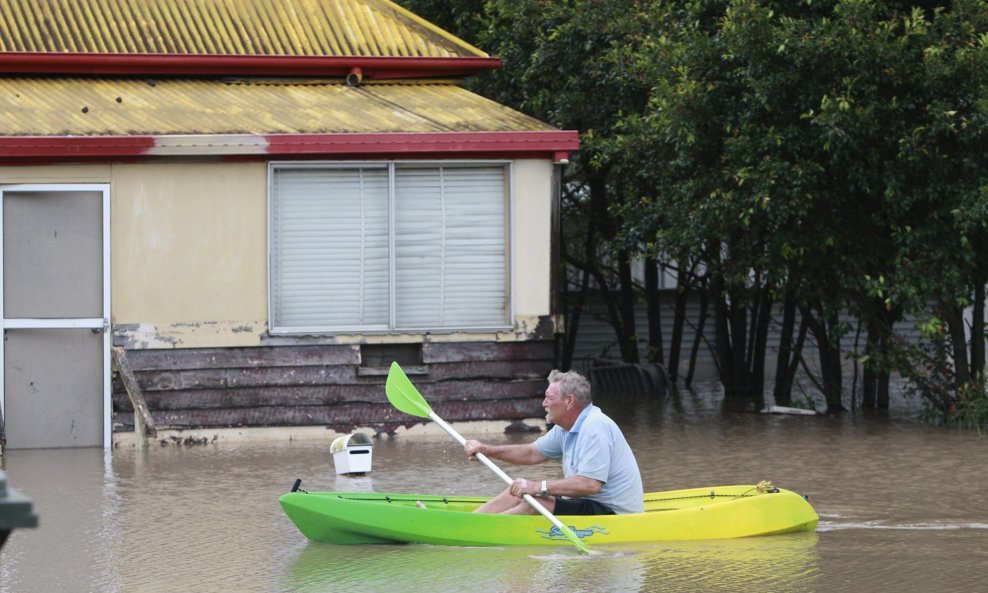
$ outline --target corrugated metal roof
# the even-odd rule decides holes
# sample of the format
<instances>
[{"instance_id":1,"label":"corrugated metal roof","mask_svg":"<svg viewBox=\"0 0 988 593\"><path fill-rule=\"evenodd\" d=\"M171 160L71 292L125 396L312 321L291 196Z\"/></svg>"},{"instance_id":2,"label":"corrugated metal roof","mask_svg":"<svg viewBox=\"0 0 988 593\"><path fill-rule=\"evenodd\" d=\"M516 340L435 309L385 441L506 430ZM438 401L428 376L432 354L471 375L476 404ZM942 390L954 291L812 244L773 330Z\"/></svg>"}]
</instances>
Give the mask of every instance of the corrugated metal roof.
<instances>
[{"instance_id":1,"label":"corrugated metal roof","mask_svg":"<svg viewBox=\"0 0 988 593\"><path fill-rule=\"evenodd\" d=\"M50 78L0 78L0 136L120 136L206 134L258 134L534 131L551 131L555 128L447 82L366 83L352 88L341 81L323 80L278 81L221 81L174 79L161 80Z\"/></svg>"},{"instance_id":2,"label":"corrugated metal roof","mask_svg":"<svg viewBox=\"0 0 988 593\"><path fill-rule=\"evenodd\" d=\"M134 55L145 54L201 55L417 57L439 58L486 57L485 53L387 0L0 0L0 52L87 53Z\"/></svg>"}]
</instances>

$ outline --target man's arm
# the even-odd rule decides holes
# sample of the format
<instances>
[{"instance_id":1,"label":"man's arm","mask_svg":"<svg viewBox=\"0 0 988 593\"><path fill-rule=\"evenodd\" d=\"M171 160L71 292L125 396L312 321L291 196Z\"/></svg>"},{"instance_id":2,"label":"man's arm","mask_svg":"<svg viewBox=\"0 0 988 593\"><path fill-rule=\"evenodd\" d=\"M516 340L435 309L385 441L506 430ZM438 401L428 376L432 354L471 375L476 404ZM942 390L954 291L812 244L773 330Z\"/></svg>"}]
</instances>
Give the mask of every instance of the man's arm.
<instances>
[{"instance_id":1,"label":"man's arm","mask_svg":"<svg viewBox=\"0 0 988 593\"><path fill-rule=\"evenodd\" d=\"M595 479L579 475L575 475L559 480L547 481L547 485L550 495L555 496L580 497L590 496L599 492L603 486L603 482Z\"/></svg>"},{"instance_id":2,"label":"man's arm","mask_svg":"<svg viewBox=\"0 0 988 593\"><path fill-rule=\"evenodd\" d=\"M563 496L575 498L590 496L599 492L603 486L603 482L592 478L577 475L558 480L547 480L546 484L549 496ZM514 496L521 497L525 494L540 497L541 481L532 479L516 478L509 488L509 492Z\"/></svg>"},{"instance_id":3,"label":"man's arm","mask_svg":"<svg viewBox=\"0 0 988 593\"><path fill-rule=\"evenodd\" d=\"M534 445L530 444L488 445L475 440L469 440L463 445L471 460L475 459L474 454L481 453L489 458L502 460L517 465L533 465L548 460Z\"/></svg>"}]
</instances>

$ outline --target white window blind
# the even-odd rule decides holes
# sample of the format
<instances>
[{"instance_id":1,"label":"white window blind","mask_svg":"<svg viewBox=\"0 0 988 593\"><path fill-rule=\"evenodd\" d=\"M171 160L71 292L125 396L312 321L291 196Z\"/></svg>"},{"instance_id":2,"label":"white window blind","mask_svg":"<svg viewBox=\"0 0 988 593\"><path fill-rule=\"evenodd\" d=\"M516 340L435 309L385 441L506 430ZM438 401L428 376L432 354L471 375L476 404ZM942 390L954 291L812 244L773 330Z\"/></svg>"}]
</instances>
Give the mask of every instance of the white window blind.
<instances>
[{"instance_id":1,"label":"white window blind","mask_svg":"<svg viewBox=\"0 0 988 593\"><path fill-rule=\"evenodd\" d=\"M273 331L463 330L501 328L508 324L508 288L506 167L502 165L391 165L354 167L274 166L272 170L271 223L271 311Z\"/></svg>"},{"instance_id":2,"label":"white window blind","mask_svg":"<svg viewBox=\"0 0 988 593\"><path fill-rule=\"evenodd\" d=\"M412 328L449 328L479 326L499 326L505 323L505 204L502 168L450 168L401 168L396 170L396 293L398 326Z\"/></svg>"},{"instance_id":3,"label":"white window blind","mask_svg":"<svg viewBox=\"0 0 988 593\"><path fill-rule=\"evenodd\" d=\"M333 169L276 169L273 181L271 294L273 326L305 329L356 327L387 328L389 320L388 187L387 168Z\"/></svg>"}]
</instances>

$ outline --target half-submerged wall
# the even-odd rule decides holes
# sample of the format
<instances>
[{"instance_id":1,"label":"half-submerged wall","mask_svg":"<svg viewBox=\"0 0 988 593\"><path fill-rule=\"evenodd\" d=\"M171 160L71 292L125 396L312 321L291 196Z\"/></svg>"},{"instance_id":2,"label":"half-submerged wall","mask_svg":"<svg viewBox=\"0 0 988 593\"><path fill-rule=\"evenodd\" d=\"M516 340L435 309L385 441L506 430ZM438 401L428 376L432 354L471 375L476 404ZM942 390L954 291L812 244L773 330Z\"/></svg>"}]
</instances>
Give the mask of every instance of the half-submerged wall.
<instances>
[{"instance_id":1,"label":"half-submerged wall","mask_svg":"<svg viewBox=\"0 0 988 593\"><path fill-rule=\"evenodd\" d=\"M447 421L495 420L519 420L542 416L541 402L547 373L553 366L554 348L551 340L508 343L454 342L400 345L388 356L388 345L375 346L319 344L274 345L253 347L131 350L126 353L128 365L135 374L158 429L184 429L321 425L340 433L359 427L367 427L386 434L421 421L395 410L387 401L384 385L390 358L406 358L403 368L434 410ZM122 382L115 378L113 392L114 408L113 421L115 431L134 431L134 411ZM421 361L409 360L420 351Z\"/></svg>"}]
</instances>

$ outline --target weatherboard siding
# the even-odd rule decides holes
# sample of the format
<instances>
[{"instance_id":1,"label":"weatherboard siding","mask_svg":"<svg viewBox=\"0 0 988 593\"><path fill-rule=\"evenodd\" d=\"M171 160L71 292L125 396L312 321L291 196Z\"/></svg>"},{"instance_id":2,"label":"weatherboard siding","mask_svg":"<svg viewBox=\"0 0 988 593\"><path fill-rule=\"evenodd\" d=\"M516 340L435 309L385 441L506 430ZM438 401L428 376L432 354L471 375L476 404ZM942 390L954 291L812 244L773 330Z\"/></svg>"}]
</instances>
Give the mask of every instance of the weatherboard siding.
<instances>
[{"instance_id":1,"label":"weatherboard siding","mask_svg":"<svg viewBox=\"0 0 988 593\"><path fill-rule=\"evenodd\" d=\"M127 362L135 376L158 429L168 429L322 425L342 433L363 426L381 432L390 432L422 421L398 412L388 403L385 392L386 367L364 367L359 345L285 345L242 348L152 350L127 350ZM426 343L422 345L423 364L408 368L413 382L439 414L448 421L525 419L542 416L541 403L547 374L553 367L555 355L554 341L549 339L510 343L470 342ZM114 432L131 431L134 427L133 409L121 380L114 378Z\"/></svg>"}]
</instances>

